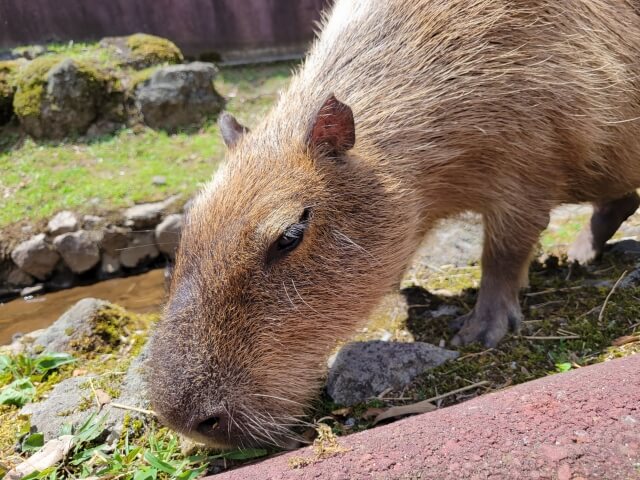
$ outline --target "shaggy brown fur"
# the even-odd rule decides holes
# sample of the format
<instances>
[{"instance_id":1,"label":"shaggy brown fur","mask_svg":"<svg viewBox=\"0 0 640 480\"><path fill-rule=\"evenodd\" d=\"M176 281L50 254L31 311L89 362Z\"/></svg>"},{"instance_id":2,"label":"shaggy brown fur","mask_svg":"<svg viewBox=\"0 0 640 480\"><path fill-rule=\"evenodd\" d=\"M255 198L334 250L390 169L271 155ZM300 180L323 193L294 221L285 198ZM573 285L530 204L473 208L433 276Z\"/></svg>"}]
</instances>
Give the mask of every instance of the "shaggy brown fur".
<instances>
[{"instance_id":1,"label":"shaggy brown fur","mask_svg":"<svg viewBox=\"0 0 640 480\"><path fill-rule=\"evenodd\" d=\"M477 305L463 320L454 344L480 341L492 346L521 321L517 287L526 277L528 259L553 207L563 202L590 201L598 205L591 225L572 252L582 262L593 258L623 220L639 205L634 189L640 186L640 2L617 0L338 0L309 56L271 113L249 134L226 115L220 125L230 149L227 163L200 195L189 213L178 253L169 303L152 343L150 389L154 407L172 427L215 445L268 443L283 444L319 385L325 358L338 340L347 338L364 322L383 294L394 287L425 234L437 220L469 209L482 213L485 227L482 285ZM276 251L303 231L301 244L281 255ZM353 141L352 113L355 118L355 147Z\"/></svg>"}]
</instances>

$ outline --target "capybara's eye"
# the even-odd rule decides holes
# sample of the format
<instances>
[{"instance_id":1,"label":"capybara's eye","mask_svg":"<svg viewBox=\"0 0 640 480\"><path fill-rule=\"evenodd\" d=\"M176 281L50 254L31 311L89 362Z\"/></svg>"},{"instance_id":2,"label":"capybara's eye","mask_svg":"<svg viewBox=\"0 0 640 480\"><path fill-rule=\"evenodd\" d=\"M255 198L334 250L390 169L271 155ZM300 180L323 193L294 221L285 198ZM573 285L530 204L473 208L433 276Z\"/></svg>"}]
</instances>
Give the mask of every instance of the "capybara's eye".
<instances>
[{"instance_id":1,"label":"capybara's eye","mask_svg":"<svg viewBox=\"0 0 640 480\"><path fill-rule=\"evenodd\" d=\"M295 249L302 242L306 228L307 228L310 215L310 209L305 209L298 222L289 226L285 231L270 248L267 257L267 261L271 261Z\"/></svg>"}]
</instances>

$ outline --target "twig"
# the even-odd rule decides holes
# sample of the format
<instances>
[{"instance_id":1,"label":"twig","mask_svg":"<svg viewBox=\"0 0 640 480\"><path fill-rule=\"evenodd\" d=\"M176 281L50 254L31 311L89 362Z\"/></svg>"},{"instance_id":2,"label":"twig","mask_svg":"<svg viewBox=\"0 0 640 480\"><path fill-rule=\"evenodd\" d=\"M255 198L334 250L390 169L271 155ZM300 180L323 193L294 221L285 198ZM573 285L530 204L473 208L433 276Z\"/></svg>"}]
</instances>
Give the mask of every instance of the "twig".
<instances>
[{"instance_id":1,"label":"twig","mask_svg":"<svg viewBox=\"0 0 640 480\"><path fill-rule=\"evenodd\" d=\"M92 390L95 401L98 408L99 409L103 408L102 407L96 391L93 384L92 378L89 378L89 382L91 390Z\"/></svg>"},{"instance_id":2,"label":"twig","mask_svg":"<svg viewBox=\"0 0 640 480\"><path fill-rule=\"evenodd\" d=\"M564 292L581 289L585 287L581 286L573 286L575 287L558 288L550 289L542 291L536 292L526 293L525 296L528 297L535 297L552 293L557 293Z\"/></svg>"},{"instance_id":3,"label":"twig","mask_svg":"<svg viewBox=\"0 0 640 480\"><path fill-rule=\"evenodd\" d=\"M464 387L427 399L419 403L431 403L448 397L453 395L484 386L490 383L487 381L483 381Z\"/></svg>"},{"instance_id":4,"label":"twig","mask_svg":"<svg viewBox=\"0 0 640 480\"><path fill-rule=\"evenodd\" d=\"M547 340L572 340L579 339L582 337L578 335L566 335L564 336L523 336L517 337L522 339L531 340L538 340L542 341Z\"/></svg>"},{"instance_id":5,"label":"twig","mask_svg":"<svg viewBox=\"0 0 640 480\"><path fill-rule=\"evenodd\" d=\"M113 402L109 405L115 408L134 411L137 412L149 415L156 416L156 414L154 411L140 408L126 405L118 403Z\"/></svg>"},{"instance_id":6,"label":"twig","mask_svg":"<svg viewBox=\"0 0 640 480\"><path fill-rule=\"evenodd\" d=\"M612 296L616 289L628 272L628 271L625 270L620 277L616 282L605 299L605 300L600 311L598 318L598 322L599 324L602 320L604 315L605 309L610 298Z\"/></svg>"}]
</instances>

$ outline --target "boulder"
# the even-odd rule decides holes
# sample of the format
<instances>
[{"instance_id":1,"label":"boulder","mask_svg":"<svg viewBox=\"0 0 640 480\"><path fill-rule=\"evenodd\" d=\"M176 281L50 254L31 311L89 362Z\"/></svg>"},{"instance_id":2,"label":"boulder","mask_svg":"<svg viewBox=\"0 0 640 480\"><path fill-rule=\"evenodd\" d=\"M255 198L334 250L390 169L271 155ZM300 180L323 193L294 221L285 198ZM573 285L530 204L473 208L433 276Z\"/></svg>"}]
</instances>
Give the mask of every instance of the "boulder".
<instances>
[{"instance_id":1,"label":"boulder","mask_svg":"<svg viewBox=\"0 0 640 480\"><path fill-rule=\"evenodd\" d=\"M163 38L151 35L141 33L123 37L109 37L105 38L100 41L100 47L109 49L117 57L120 66L138 69L144 69L155 65L181 63L183 60L183 55L179 48L172 42Z\"/></svg>"},{"instance_id":2,"label":"boulder","mask_svg":"<svg viewBox=\"0 0 640 480\"><path fill-rule=\"evenodd\" d=\"M180 128L201 125L207 118L217 115L224 106L224 99L214 89L213 82L218 69L212 64L200 62L195 62L184 65L175 65L161 68L154 72L150 78L138 84L134 93L136 105L142 115L145 123L152 128L174 131Z\"/></svg>"},{"instance_id":3,"label":"boulder","mask_svg":"<svg viewBox=\"0 0 640 480\"><path fill-rule=\"evenodd\" d=\"M168 216L156 227L155 232L156 243L160 251L171 258L175 258L175 252L178 245L183 223L183 214L173 214Z\"/></svg>"},{"instance_id":4,"label":"boulder","mask_svg":"<svg viewBox=\"0 0 640 480\"><path fill-rule=\"evenodd\" d=\"M119 256L121 250L127 246L129 230L121 227L110 226L103 231L102 238L100 242L100 248L109 255L113 257Z\"/></svg>"},{"instance_id":5,"label":"boulder","mask_svg":"<svg viewBox=\"0 0 640 480\"><path fill-rule=\"evenodd\" d=\"M327 391L336 403L343 405L350 405L367 400L378 395L388 389L401 389L408 385L419 375L428 369L436 367L449 360L457 358L460 353L440 348L423 342L407 343L372 341L350 343L342 347L329 371L327 382Z\"/></svg>"},{"instance_id":6,"label":"boulder","mask_svg":"<svg viewBox=\"0 0 640 480\"><path fill-rule=\"evenodd\" d=\"M120 251L119 257L121 265L127 268L134 268L154 259L159 256L159 251L155 243L155 233L152 231L148 232L133 233L129 234L129 242L126 248Z\"/></svg>"},{"instance_id":7,"label":"boulder","mask_svg":"<svg viewBox=\"0 0 640 480\"><path fill-rule=\"evenodd\" d=\"M46 279L53 271L60 257L54 248L47 242L44 234L39 234L26 241L19 244L11 253L11 257L14 263L23 271L40 280Z\"/></svg>"},{"instance_id":8,"label":"boulder","mask_svg":"<svg viewBox=\"0 0 640 480\"><path fill-rule=\"evenodd\" d=\"M137 409L149 409L149 403L146 399L146 390L142 375L142 368L147 357L147 347L132 361L122 382L113 389L119 390L120 394L117 398L111 398L103 391L97 391L102 404L100 410L96 404L96 397L93 393L92 386L100 381L100 377L93 375L88 375L69 378L58 383L45 399L36 403L29 403L21 409L20 414L29 416L31 426L44 435L46 441L57 437L65 424L71 424L73 428L78 428L92 415L104 416L104 425L106 442L111 444L118 441L125 425L125 416L129 416L129 422L133 419L141 418L142 414L134 411L115 408L111 406L111 400Z\"/></svg>"},{"instance_id":9,"label":"boulder","mask_svg":"<svg viewBox=\"0 0 640 480\"><path fill-rule=\"evenodd\" d=\"M15 112L19 118L23 128L27 133L36 138L62 139L73 134L84 134L97 117L101 106L108 94L110 80L102 73L90 66L79 61L52 56L38 57L20 71L16 79L17 88L13 104Z\"/></svg>"},{"instance_id":10,"label":"boulder","mask_svg":"<svg viewBox=\"0 0 640 480\"><path fill-rule=\"evenodd\" d=\"M143 229L156 226L168 208L176 202L179 197L177 196L172 196L165 200L160 202L149 203L136 205L127 209L124 213L124 221L127 226L137 229Z\"/></svg>"},{"instance_id":11,"label":"boulder","mask_svg":"<svg viewBox=\"0 0 640 480\"><path fill-rule=\"evenodd\" d=\"M85 230L81 230L76 232L63 234L56 237L53 242L57 250L61 255L66 265L75 273L84 273L97 265L100 260L100 254L97 241L94 234Z\"/></svg>"},{"instance_id":12,"label":"boulder","mask_svg":"<svg viewBox=\"0 0 640 480\"><path fill-rule=\"evenodd\" d=\"M78 219L74 213L70 211L61 211L52 218L48 223L47 229L50 235L54 237L66 233L75 231L78 229L79 225Z\"/></svg>"},{"instance_id":13,"label":"boulder","mask_svg":"<svg viewBox=\"0 0 640 480\"><path fill-rule=\"evenodd\" d=\"M40 335L35 338L33 345L38 349L51 352L73 352L75 346L85 338L95 335L95 319L101 310L111 306L108 302L101 300L90 298L86 298L78 302L68 310L49 327L43 331Z\"/></svg>"},{"instance_id":14,"label":"boulder","mask_svg":"<svg viewBox=\"0 0 640 480\"><path fill-rule=\"evenodd\" d=\"M14 267L7 276L6 281L9 286L18 288L31 286L34 282L34 278L30 275L18 268Z\"/></svg>"}]
</instances>

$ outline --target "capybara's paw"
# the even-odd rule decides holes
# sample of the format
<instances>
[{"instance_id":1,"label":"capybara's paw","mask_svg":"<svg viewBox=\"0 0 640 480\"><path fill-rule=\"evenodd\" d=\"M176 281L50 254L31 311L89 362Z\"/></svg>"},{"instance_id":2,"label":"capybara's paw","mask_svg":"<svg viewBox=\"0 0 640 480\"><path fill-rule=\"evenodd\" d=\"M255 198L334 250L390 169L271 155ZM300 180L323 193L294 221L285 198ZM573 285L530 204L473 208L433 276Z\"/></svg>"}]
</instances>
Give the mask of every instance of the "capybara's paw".
<instances>
[{"instance_id":1,"label":"capybara's paw","mask_svg":"<svg viewBox=\"0 0 640 480\"><path fill-rule=\"evenodd\" d=\"M519 308L508 309L506 308L500 311L487 311L478 314L476 309L458 319L463 325L451 341L452 346L462 346L474 343L480 343L489 348L495 348L510 329L516 331L518 330L521 322L521 314Z\"/></svg>"},{"instance_id":2,"label":"capybara's paw","mask_svg":"<svg viewBox=\"0 0 640 480\"><path fill-rule=\"evenodd\" d=\"M576 262L582 265L586 265L596 259L600 254L600 252L594 248L592 235L589 230L584 229L570 247L567 254L569 261Z\"/></svg>"}]
</instances>

